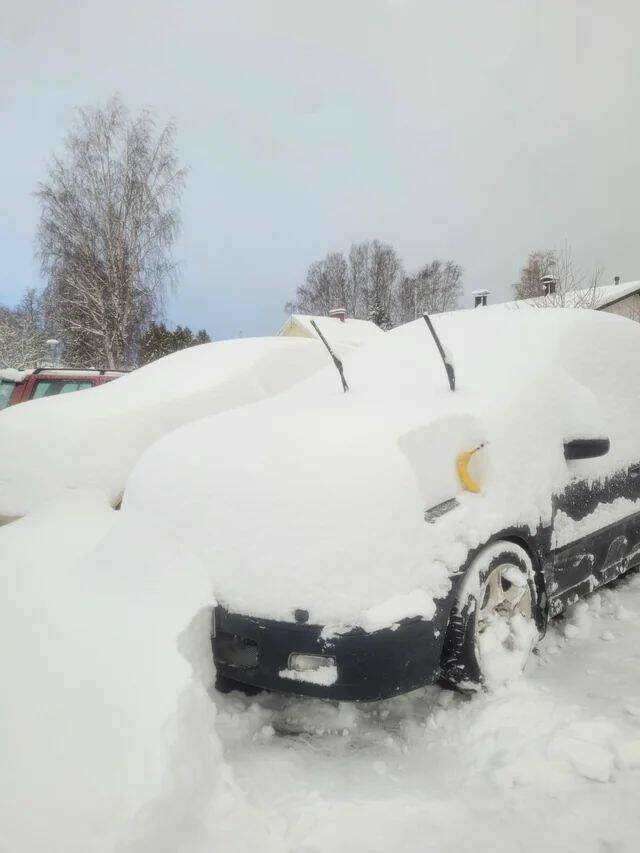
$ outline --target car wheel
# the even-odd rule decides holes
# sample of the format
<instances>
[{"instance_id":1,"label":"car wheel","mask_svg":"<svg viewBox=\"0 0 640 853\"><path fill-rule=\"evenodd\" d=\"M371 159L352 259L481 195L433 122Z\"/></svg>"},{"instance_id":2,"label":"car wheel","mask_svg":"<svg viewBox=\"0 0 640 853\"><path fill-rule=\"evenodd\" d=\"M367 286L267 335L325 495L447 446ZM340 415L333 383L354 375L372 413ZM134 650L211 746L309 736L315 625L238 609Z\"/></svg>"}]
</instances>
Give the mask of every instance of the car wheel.
<instances>
[{"instance_id":1,"label":"car wheel","mask_svg":"<svg viewBox=\"0 0 640 853\"><path fill-rule=\"evenodd\" d=\"M442 658L442 684L460 690L475 690L484 685L495 685L509 681L521 673L540 634L535 620L538 603L533 566L530 556L522 547L510 542L498 542L489 546L475 558L464 578L450 617Z\"/></svg>"}]
</instances>

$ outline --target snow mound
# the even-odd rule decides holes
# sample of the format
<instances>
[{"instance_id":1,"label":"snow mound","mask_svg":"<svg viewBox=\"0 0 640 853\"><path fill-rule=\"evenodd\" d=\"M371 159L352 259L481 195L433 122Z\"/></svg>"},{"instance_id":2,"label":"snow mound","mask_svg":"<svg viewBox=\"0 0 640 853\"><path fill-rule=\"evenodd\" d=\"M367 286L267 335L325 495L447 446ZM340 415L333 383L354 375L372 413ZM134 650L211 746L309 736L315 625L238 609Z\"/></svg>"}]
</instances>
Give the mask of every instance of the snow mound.
<instances>
[{"instance_id":1,"label":"snow mound","mask_svg":"<svg viewBox=\"0 0 640 853\"><path fill-rule=\"evenodd\" d=\"M273 395L289 387L327 364L328 354L319 341L292 338L238 339L201 345L169 355L114 381L93 389L87 394L75 394L33 401L6 409L0 416L0 516L20 516L59 493L76 489L98 489L111 501L117 500L124 489L129 472L144 450L161 436L185 423Z\"/></svg>"},{"instance_id":2,"label":"snow mound","mask_svg":"<svg viewBox=\"0 0 640 853\"><path fill-rule=\"evenodd\" d=\"M245 829L216 829L223 850L234 850L231 835L250 847L258 845L264 828L259 817L252 823L251 812L227 771L215 726L216 710L210 695L214 674L210 643L211 598L206 574L191 567L187 575L175 571L181 544L167 531L158 531L149 515L117 514L99 492L77 492L42 508L0 530L0 557L7 593L0 604L1 639L5 652L0 661L3 690L0 715L3 743L0 796L1 851L43 853L56 849L71 853L96 853L205 850L199 844L208 821L216 826L222 815Z\"/></svg>"}]
</instances>

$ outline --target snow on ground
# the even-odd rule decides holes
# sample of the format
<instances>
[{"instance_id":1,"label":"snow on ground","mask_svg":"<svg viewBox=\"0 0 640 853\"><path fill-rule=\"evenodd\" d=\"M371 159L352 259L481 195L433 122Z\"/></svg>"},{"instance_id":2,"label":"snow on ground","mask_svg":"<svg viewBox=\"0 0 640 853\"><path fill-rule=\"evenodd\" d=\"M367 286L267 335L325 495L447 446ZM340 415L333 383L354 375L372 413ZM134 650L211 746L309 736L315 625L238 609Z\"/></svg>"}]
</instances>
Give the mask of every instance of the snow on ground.
<instances>
[{"instance_id":1,"label":"snow on ground","mask_svg":"<svg viewBox=\"0 0 640 853\"><path fill-rule=\"evenodd\" d=\"M173 567L179 559L179 547L167 533L161 536L144 528L144 519L121 519L99 493L79 492L0 529L0 560L6 592L0 603L0 637L4 654L0 656L2 759L0 766L0 850L7 853L41 853L60 850L69 853L105 853L145 832L143 808L171 785L171 766L189 761L189 773L174 790L166 815L179 814L185 824L192 804L222 783L218 742L210 725L216 714L201 680L193 679L194 670L211 665L207 647L209 612L201 613L201 601L208 601L208 591L193 568L187 578L163 569L162 557ZM143 552L132 547L129 563L113 559L110 543L116 519L125 532L129 520L146 546ZM194 648L189 642L194 626L202 625L203 649Z\"/></svg>"},{"instance_id":2,"label":"snow on ground","mask_svg":"<svg viewBox=\"0 0 640 853\"><path fill-rule=\"evenodd\" d=\"M636 801L640 783L640 575L632 576L576 605L565 619L555 622L523 677L509 686L466 698L433 687L387 702L358 706L270 696L217 695L210 690L213 677L209 645L209 585L205 571L175 572L183 550L171 531L155 529L143 514L111 511L100 494L82 493L0 529L0 559L8 587L0 615L4 653L1 659L3 756L0 765L0 850L7 853L234 853L254 849L275 853L323 853L432 850L527 851L552 850L618 853L635 850L640 824Z\"/></svg>"},{"instance_id":3,"label":"snow on ground","mask_svg":"<svg viewBox=\"0 0 640 853\"><path fill-rule=\"evenodd\" d=\"M218 697L217 729L223 744L225 760L249 803L268 814L282 851L374 853L385 851L571 851L607 853L637 850L640 815L636 806L640 782L640 576L634 575L576 605L566 618L554 623L522 677L507 687L467 698L433 687L401 698L367 706L333 706L301 699Z\"/></svg>"}]
</instances>

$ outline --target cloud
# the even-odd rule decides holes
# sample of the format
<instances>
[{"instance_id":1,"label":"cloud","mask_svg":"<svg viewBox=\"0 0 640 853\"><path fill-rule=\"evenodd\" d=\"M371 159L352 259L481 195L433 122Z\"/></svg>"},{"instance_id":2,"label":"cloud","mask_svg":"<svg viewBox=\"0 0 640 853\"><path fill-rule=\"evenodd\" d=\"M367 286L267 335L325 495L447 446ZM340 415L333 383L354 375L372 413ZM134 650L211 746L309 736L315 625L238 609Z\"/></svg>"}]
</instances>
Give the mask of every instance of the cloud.
<instances>
[{"instance_id":1,"label":"cloud","mask_svg":"<svg viewBox=\"0 0 640 853\"><path fill-rule=\"evenodd\" d=\"M4 203L0 213L0 249L7 260L0 274L1 297L14 296L34 273L27 253L38 212L30 195L52 149L58 148L76 106L96 102L117 90L132 107L152 106L161 118L175 117L181 156L192 168L184 209L184 230L178 252L185 261L181 288L170 309L177 321L209 326L215 334L268 333L279 326L282 306L315 258L358 239L377 237L394 242L410 267L435 256L452 257L465 266L467 290L485 286L503 298L529 249L573 243L576 257L586 266L600 262L612 274L635 277L635 203L638 169L635 147L640 121L633 109L640 78L634 38L640 15L634 3L621 0L614 15L602 7L578 0L529 2L393 2L373 0L311 4L291 0L222 2L84 4L45 0L12 5L0 31L0 96L3 106L0 166Z\"/></svg>"}]
</instances>

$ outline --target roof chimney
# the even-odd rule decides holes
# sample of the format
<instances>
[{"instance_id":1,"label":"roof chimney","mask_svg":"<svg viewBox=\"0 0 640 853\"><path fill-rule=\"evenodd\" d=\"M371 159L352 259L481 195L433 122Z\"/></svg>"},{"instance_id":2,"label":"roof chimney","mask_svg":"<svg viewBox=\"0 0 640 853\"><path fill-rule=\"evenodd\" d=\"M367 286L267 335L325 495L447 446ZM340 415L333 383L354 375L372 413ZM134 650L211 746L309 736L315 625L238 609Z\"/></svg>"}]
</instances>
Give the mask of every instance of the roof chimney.
<instances>
[{"instance_id":1,"label":"roof chimney","mask_svg":"<svg viewBox=\"0 0 640 853\"><path fill-rule=\"evenodd\" d=\"M477 290L472 292L472 294L474 297L474 308L482 307L487 305L487 298L491 291L485 290Z\"/></svg>"},{"instance_id":2,"label":"roof chimney","mask_svg":"<svg viewBox=\"0 0 640 853\"><path fill-rule=\"evenodd\" d=\"M347 317L347 313L345 308L335 308L329 311L329 316L336 319L340 320L341 322L345 322Z\"/></svg>"},{"instance_id":3,"label":"roof chimney","mask_svg":"<svg viewBox=\"0 0 640 853\"><path fill-rule=\"evenodd\" d=\"M615 276L614 279L614 285L616 286L620 284L620 276Z\"/></svg>"},{"instance_id":4,"label":"roof chimney","mask_svg":"<svg viewBox=\"0 0 640 853\"><path fill-rule=\"evenodd\" d=\"M545 296L552 295L556 293L557 282L554 276L550 274L546 274L540 278L540 283L543 288Z\"/></svg>"}]
</instances>

